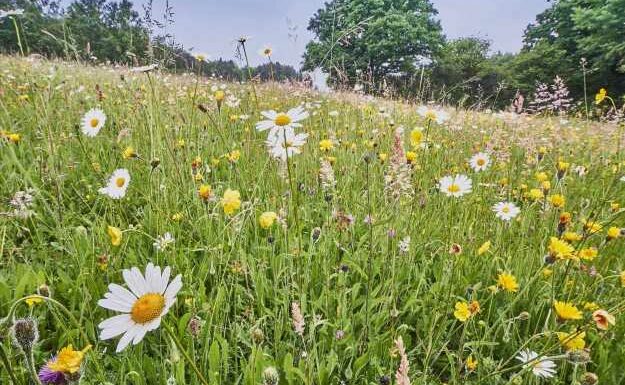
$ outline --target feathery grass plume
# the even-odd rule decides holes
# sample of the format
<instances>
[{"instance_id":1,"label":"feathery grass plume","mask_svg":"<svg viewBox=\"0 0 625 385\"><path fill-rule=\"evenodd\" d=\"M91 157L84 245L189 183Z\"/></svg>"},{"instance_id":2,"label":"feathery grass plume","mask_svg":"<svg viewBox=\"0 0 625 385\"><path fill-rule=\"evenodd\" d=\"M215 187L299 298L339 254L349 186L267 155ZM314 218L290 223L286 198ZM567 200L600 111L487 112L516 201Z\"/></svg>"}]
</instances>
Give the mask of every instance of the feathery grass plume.
<instances>
[{"instance_id":1,"label":"feathery grass plume","mask_svg":"<svg viewBox=\"0 0 625 385\"><path fill-rule=\"evenodd\" d=\"M292 302L291 307L291 313L293 326L295 332L301 336L303 336L305 328L305 322L298 302Z\"/></svg>"},{"instance_id":2,"label":"feathery grass plume","mask_svg":"<svg viewBox=\"0 0 625 385\"><path fill-rule=\"evenodd\" d=\"M320 161L321 167L320 165L319 176L320 180L323 191L327 194L333 192L336 185L336 181L334 171L331 164L328 160L322 158Z\"/></svg>"},{"instance_id":3,"label":"feathery grass plume","mask_svg":"<svg viewBox=\"0 0 625 385\"><path fill-rule=\"evenodd\" d=\"M410 380L408 375L409 369L409 363L406 352L402 337L400 335L394 342L400 356L400 364L395 374L396 382L397 385L411 385Z\"/></svg>"},{"instance_id":4,"label":"feathery grass plume","mask_svg":"<svg viewBox=\"0 0 625 385\"><path fill-rule=\"evenodd\" d=\"M384 189L387 196L396 202L402 198L410 198L413 192L411 182L411 170L408 164L407 165L402 139L403 129L399 126L395 131L393 150L390 161L385 174L384 179L385 184Z\"/></svg>"}]
</instances>

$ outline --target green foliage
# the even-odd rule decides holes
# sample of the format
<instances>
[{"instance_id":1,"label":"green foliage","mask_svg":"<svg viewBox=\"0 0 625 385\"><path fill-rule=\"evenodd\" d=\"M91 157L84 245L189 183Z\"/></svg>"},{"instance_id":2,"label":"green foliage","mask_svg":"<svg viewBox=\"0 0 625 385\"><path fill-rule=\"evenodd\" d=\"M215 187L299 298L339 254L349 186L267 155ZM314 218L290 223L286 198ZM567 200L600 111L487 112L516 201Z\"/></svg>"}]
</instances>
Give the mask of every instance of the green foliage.
<instances>
[{"instance_id":1,"label":"green foliage","mask_svg":"<svg viewBox=\"0 0 625 385\"><path fill-rule=\"evenodd\" d=\"M409 75L415 71L418 63L423 57L431 57L440 47L443 41L440 24L433 18L436 12L429 0L332 0L317 12L310 21L308 29L315 34L316 40L309 43L304 58L304 69L311 70L319 67L330 74L330 80L337 85L354 85L357 81L365 84L368 90L376 92L382 90L382 81L390 75Z\"/></svg>"}]
</instances>

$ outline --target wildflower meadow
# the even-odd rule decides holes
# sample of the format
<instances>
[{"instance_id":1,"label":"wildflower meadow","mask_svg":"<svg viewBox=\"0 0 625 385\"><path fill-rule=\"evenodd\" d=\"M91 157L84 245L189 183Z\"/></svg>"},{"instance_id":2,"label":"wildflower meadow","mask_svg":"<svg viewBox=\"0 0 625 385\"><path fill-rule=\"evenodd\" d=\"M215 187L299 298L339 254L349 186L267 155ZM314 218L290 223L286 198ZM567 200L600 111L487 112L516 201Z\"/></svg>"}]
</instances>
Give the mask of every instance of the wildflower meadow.
<instances>
[{"instance_id":1,"label":"wildflower meadow","mask_svg":"<svg viewBox=\"0 0 625 385\"><path fill-rule=\"evenodd\" d=\"M154 68L118 68L33 59L0 58L0 213L0 383L5 384L443 384L622 384L625 272L622 207L625 188L622 126L562 116L539 116L422 106L352 93L320 94L297 85L224 82L193 75L172 75ZM609 91L602 90L590 108L609 102Z\"/></svg>"}]
</instances>

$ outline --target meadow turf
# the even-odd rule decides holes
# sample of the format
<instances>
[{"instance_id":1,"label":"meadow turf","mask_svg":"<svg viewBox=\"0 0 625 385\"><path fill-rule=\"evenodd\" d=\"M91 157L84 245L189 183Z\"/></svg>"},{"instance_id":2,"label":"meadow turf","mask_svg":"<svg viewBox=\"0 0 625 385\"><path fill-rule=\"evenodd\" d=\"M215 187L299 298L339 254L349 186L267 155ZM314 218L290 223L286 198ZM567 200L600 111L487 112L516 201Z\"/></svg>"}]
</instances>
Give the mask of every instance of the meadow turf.
<instances>
[{"instance_id":1,"label":"meadow turf","mask_svg":"<svg viewBox=\"0 0 625 385\"><path fill-rule=\"evenodd\" d=\"M406 384L401 368L413 384L588 384L594 373L602 384L624 384L624 250L622 238L625 162L621 149L622 127L577 118L447 110L448 119L439 123L417 113L417 105L344 93L322 95L300 87L272 83L251 85L183 75L9 57L0 57L0 316L0 342L7 358L0 367L0 384L28 384L28 360L10 336L14 319L30 316L38 322L39 340L32 351L36 371L67 344L79 350L91 344L80 371L82 384L202 384L192 362L210 384L272 384L270 367L277 369L280 384ZM117 354L117 338L101 341L97 324L117 313L98 306L112 282L125 286L121 271L136 266L143 272L149 261L183 276L176 302L158 328ZM269 154L265 143L268 133L254 128L264 110L286 111L302 104L309 114L297 131L309 133L301 152L282 163ZM537 360L526 366L514 357L526 348L557 364L552 379L541 379L531 372ZM131 177L125 196L117 201L99 192L115 169L127 169ZM462 174L472 179L472 191L458 198L439 191L440 178ZM106 124L94 138L81 132L83 114L97 107L106 114ZM497 202L513 202L521 212L509 221L498 218L492 208ZM228 214L223 197L227 189L240 192L241 205ZM468 162L478 152L489 154L488 169L476 173ZM557 314L554 301L568 302L579 310L582 318ZM617 319L603 331L592 313L602 308ZM15 194L21 190L32 196L32 203L15 204ZM259 219L264 212L276 213L271 226L261 226ZM558 249L557 241L563 238L574 251ZM502 273L516 281L517 287L502 279ZM169 232L174 242L162 239Z\"/></svg>"}]
</instances>

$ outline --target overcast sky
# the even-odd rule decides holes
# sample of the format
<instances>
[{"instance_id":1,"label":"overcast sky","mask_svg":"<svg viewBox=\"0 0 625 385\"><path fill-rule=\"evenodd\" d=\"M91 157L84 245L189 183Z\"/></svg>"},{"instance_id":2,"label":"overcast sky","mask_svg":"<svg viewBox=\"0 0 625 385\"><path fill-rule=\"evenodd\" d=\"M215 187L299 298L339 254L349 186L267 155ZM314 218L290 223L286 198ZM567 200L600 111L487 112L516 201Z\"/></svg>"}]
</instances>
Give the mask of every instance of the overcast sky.
<instances>
[{"instance_id":1,"label":"overcast sky","mask_svg":"<svg viewBox=\"0 0 625 385\"><path fill-rule=\"evenodd\" d=\"M306 29L309 20L316 10L323 6L324 0L169 0L175 12L175 24L171 31L179 42L196 53L205 53L214 59L221 57L227 59L234 58L234 41L238 36L247 35L252 37L249 44L250 52L250 61L256 65L263 60L257 53L266 43L274 49L274 60L299 67L306 43L313 37ZM480 36L492 40L492 47L494 51L516 52L521 48L523 32L528 23L534 20L536 15L548 7L549 3L545 0L432 0L438 10L444 33L449 38L469 36ZM165 0L154 0L154 12L155 16L161 13L164 7ZM135 0L135 5L139 8L145 1Z\"/></svg>"}]
</instances>

